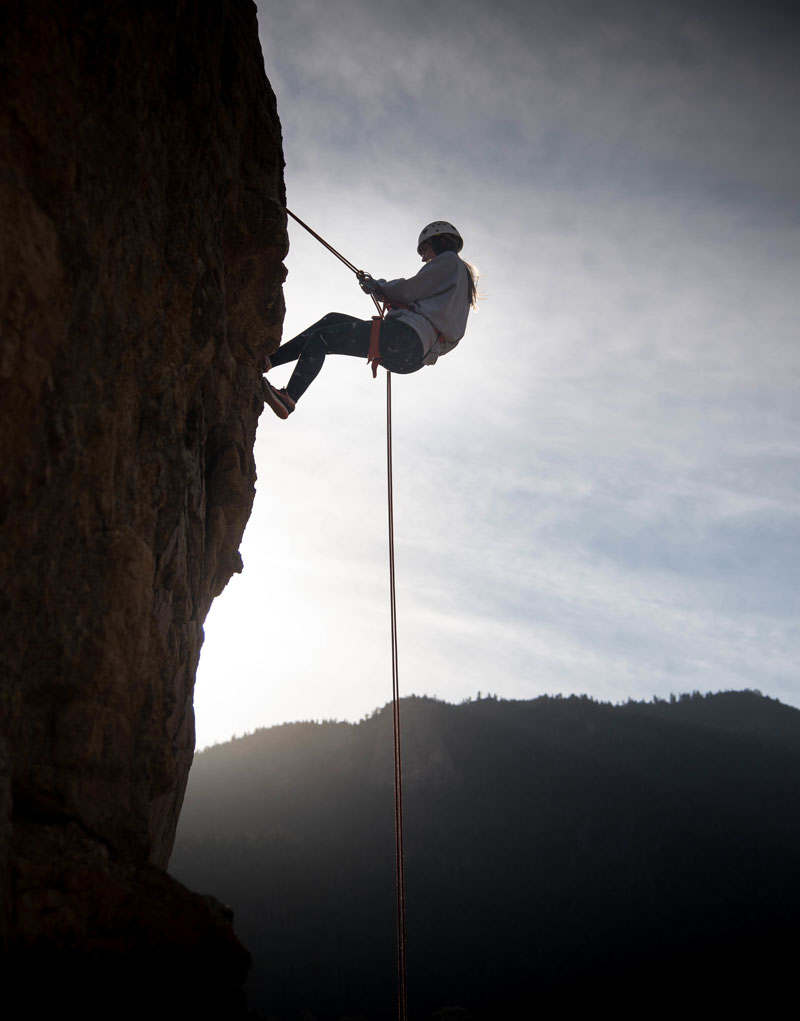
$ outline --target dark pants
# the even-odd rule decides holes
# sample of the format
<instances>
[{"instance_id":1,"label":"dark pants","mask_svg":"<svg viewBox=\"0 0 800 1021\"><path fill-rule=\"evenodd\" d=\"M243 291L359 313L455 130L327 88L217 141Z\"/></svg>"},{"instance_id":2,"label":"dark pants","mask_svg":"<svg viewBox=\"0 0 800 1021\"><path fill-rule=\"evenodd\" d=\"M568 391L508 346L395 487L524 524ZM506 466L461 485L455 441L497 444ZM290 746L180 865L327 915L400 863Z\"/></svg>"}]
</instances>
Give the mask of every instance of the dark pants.
<instances>
[{"instance_id":1,"label":"dark pants","mask_svg":"<svg viewBox=\"0 0 800 1021\"><path fill-rule=\"evenodd\" d=\"M357 319L340 313L329 313L318 322L279 348L271 357L272 366L277 366L298 360L286 389L294 402L299 399L320 371L328 353L355 356L366 360L370 344L371 321ZM396 320L385 319L381 325L380 344L381 363L389 372L406 374L417 371L424 363L424 354L421 340L412 327Z\"/></svg>"}]
</instances>

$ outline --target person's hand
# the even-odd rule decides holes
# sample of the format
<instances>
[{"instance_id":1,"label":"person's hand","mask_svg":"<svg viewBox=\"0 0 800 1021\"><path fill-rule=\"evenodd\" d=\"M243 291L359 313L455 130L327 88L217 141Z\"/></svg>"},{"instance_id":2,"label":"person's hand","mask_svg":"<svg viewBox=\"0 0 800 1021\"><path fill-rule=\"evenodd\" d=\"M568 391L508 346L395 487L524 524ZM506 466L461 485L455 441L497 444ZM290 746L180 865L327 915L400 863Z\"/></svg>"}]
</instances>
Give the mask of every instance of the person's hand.
<instances>
[{"instance_id":1,"label":"person's hand","mask_svg":"<svg viewBox=\"0 0 800 1021\"><path fill-rule=\"evenodd\" d=\"M357 275L358 281L361 288L366 294L374 294L378 291L378 287L377 283L371 275L363 271L359 271Z\"/></svg>"}]
</instances>

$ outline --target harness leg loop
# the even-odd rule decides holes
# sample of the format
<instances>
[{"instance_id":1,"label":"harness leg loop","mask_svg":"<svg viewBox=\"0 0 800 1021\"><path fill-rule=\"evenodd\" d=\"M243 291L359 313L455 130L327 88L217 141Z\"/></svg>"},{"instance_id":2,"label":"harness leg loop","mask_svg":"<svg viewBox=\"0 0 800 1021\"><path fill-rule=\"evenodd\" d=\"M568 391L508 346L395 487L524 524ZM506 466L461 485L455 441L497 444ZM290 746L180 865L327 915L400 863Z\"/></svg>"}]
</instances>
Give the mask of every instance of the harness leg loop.
<instances>
[{"instance_id":1,"label":"harness leg loop","mask_svg":"<svg viewBox=\"0 0 800 1021\"><path fill-rule=\"evenodd\" d=\"M370 334L370 344L367 359L372 368L373 378L377 377L377 370L380 363L380 333L383 320L381 316L373 316Z\"/></svg>"}]
</instances>

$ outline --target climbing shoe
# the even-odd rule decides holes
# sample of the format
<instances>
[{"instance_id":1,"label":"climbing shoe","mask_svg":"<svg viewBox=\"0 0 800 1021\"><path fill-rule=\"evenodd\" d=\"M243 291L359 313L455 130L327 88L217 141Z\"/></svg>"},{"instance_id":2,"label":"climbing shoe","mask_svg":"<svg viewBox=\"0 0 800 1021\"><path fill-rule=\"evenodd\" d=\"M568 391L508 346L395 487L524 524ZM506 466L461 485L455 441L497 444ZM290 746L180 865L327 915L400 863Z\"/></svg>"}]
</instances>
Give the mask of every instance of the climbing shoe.
<instances>
[{"instance_id":1,"label":"climbing shoe","mask_svg":"<svg viewBox=\"0 0 800 1021\"><path fill-rule=\"evenodd\" d=\"M279 390L272 386L265 380L264 395L265 401L278 417L285 420L295 410L295 401L290 397L285 388Z\"/></svg>"}]
</instances>

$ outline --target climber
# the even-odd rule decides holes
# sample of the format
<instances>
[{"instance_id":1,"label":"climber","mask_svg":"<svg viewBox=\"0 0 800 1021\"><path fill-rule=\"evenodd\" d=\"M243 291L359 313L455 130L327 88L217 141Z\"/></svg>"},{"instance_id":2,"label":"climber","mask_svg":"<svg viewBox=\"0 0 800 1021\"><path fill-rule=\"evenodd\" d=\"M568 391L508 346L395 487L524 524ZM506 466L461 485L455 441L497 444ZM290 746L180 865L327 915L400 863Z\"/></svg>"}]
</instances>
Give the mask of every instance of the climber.
<instances>
[{"instance_id":1,"label":"climber","mask_svg":"<svg viewBox=\"0 0 800 1021\"><path fill-rule=\"evenodd\" d=\"M380 327L380 362L389 372L406 374L435 363L439 356L450 352L464 335L469 309L477 306L477 271L458 256L463 244L463 238L451 223L436 221L426 226L419 235L417 250L424 264L415 277L387 281L359 271L358 278L362 290L389 304L390 309ZM320 371L327 354L341 354L368 358L372 322L339 313L329 313L302 333L278 348L265 369L298 361L286 387L279 390L265 381L264 392L266 402L279 418L286 419L294 410L297 402Z\"/></svg>"}]
</instances>

